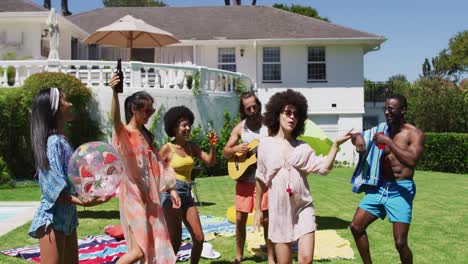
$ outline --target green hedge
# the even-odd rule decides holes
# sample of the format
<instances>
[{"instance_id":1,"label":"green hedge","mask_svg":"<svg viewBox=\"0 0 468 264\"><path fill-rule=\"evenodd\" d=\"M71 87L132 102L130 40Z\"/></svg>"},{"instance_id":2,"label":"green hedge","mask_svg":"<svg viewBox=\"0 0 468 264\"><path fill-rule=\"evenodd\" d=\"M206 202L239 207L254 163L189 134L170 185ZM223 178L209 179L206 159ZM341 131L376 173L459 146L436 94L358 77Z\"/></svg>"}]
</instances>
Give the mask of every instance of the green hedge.
<instances>
[{"instance_id":1,"label":"green hedge","mask_svg":"<svg viewBox=\"0 0 468 264\"><path fill-rule=\"evenodd\" d=\"M30 118L29 107L22 103L22 88L0 88L0 155L6 164L7 169L11 172L10 178L21 178L28 177L34 173L33 164L33 159L30 144L30 135L29 122ZM4 178L6 182L8 179Z\"/></svg>"},{"instance_id":2,"label":"green hedge","mask_svg":"<svg viewBox=\"0 0 468 264\"><path fill-rule=\"evenodd\" d=\"M468 173L468 134L454 133L425 133L425 148L417 169L445 172L461 173L463 174Z\"/></svg>"},{"instance_id":3,"label":"green hedge","mask_svg":"<svg viewBox=\"0 0 468 264\"><path fill-rule=\"evenodd\" d=\"M73 109L74 120L68 123L66 130L66 134L74 147L76 147L86 142L98 140L102 138L103 134L100 129L99 122L91 118L91 113L97 113L97 103L93 97L91 90L86 87L81 81L74 76L62 73L48 72L44 72L32 75L25 81L22 100L24 105L30 106L34 97L40 90L52 87L57 87L63 89L68 99L73 105L72 109Z\"/></svg>"},{"instance_id":4,"label":"green hedge","mask_svg":"<svg viewBox=\"0 0 468 264\"><path fill-rule=\"evenodd\" d=\"M66 133L73 146L76 147L86 142L98 140L102 138L102 133L99 126L99 122L91 118L91 113L95 112L96 102L93 97L90 89L81 83L76 77L62 73L53 73L45 72L31 75L25 82L23 88L6 88L0 89L0 155L6 163L6 169L11 172L11 179L26 178L32 178L35 173L33 156L31 148L30 135L30 109L34 96L42 89L53 87L58 87L63 89L68 99L73 105L72 109L75 119L66 126Z\"/></svg>"}]
</instances>

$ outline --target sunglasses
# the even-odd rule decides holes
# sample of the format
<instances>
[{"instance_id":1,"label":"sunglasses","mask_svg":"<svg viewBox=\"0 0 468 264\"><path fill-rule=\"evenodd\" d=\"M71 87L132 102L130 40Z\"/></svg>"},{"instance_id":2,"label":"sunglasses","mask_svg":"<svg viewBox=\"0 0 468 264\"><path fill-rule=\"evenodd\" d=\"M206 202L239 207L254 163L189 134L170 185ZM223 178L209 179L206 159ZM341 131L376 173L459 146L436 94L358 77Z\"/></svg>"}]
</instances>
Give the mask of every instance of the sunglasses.
<instances>
[{"instance_id":1,"label":"sunglasses","mask_svg":"<svg viewBox=\"0 0 468 264\"><path fill-rule=\"evenodd\" d=\"M257 105L255 105L248 107L244 107L245 112L246 111L251 110L253 111L257 111L258 107Z\"/></svg>"},{"instance_id":2,"label":"sunglasses","mask_svg":"<svg viewBox=\"0 0 468 264\"><path fill-rule=\"evenodd\" d=\"M153 108L149 109L144 109L143 112L145 115L150 115L154 114L156 110Z\"/></svg>"},{"instance_id":3,"label":"sunglasses","mask_svg":"<svg viewBox=\"0 0 468 264\"><path fill-rule=\"evenodd\" d=\"M296 111L292 111L288 109L286 109L281 112L288 117L293 117L291 116L297 117L297 113L298 114Z\"/></svg>"},{"instance_id":4,"label":"sunglasses","mask_svg":"<svg viewBox=\"0 0 468 264\"><path fill-rule=\"evenodd\" d=\"M395 108L388 106L384 106L382 109L384 113L387 111L391 113L392 113L397 110L401 108L400 106L399 106Z\"/></svg>"}]
</instances>

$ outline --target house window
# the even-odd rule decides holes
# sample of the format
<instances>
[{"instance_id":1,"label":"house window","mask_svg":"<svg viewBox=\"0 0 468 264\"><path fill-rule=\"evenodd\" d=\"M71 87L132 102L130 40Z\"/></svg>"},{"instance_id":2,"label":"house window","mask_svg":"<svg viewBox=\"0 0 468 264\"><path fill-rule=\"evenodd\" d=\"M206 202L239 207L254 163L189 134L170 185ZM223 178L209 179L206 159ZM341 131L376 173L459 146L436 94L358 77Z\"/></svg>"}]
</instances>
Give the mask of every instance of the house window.
<instances>
[{"instance_id":1,"label":"house window","mask_svg":"<svg viewBox=\"0 0 468 264\"><path fill-rule=\"evenodd\" d=\"M307 68L308 76L308 81L326 81L326 68L325 51L325 47L309 47L308 50L308 70Z\"/></svg>"},{"instance_id":2,"label":"house window","mask_svg":"<svg viewBox=\"0 0 468 264\"><path fill-rule=\"evenodd\" d=\"M262 71L263 81L266 82L280 82L281 80L281 71L280 48L278 47L266 47L264 48L263 49L263 62L262 60L263 67Z\"/></svg>"},{"instance_id":3,"label":"house window","mask_svg":"<svg viewBox=\"0 0 468 264\"><path fill-rule=\"evenodd\" d=\"M155 54L155 49L153 48L133 48L132 51L132 56L131 60L145 62L149 63L153 63L154 62Z\"/></svg>"},{"instance_id":4,"label":"house window","mask_svg":"<svg viewBox=\"0 0 468 264\"><path fill-rule=\"evenodd\" d=\"M219 48L218 51L218 68L224 70L235 72L236 72L236 63L235 48Z\"/></svg>"},{"instance_id":5,"label":"house window","mask_svg":"<svg viewBox=\"0 0 468 264\"><path fill-rule=\"evenodd\" d=\"M79 58L78 52L79 50L79 46L78 39L72 37L71 42L71 59L74 60L78 60Z\"/></svg>"},{"instance_id":6,"label":"house window","mask_svg":"<svg viewBox=\"0 0 468 264\"><path fill-rule=\"evenodd\" d=\"M88 60L100 60L100 51L99 47L95 44L90 44L92 45L88 45Z\"/></svg>"}]
</instances>

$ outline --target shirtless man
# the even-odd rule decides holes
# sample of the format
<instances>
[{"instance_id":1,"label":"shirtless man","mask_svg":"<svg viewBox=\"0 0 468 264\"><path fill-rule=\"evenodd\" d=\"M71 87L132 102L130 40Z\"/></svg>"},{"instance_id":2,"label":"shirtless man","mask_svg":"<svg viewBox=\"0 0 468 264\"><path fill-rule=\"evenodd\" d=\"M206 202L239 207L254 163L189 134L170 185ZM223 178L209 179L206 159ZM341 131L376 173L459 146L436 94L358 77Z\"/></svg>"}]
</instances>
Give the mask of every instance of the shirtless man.
<instances>
[{"instance_id":1,"label":"shirtless man","mask_svg":"<svg viewBox=\"0 0 468 264\"><path fill-rule=\"evenodd\" d=\"M245 153L249 151L248 143L255 139L259 140L263 137L268 136L268 131L266 127L262 125L261 104L258 98L251 92L246 92L241 95L239 105L239 113L241 120L232 130L230 137L223 150L224 157L228 159L238 152ZM236 258L233 263L238 263L242 262L245 242L246 238L246 225L248 214L253 211L255 202L255 191L256 179L255 181L256 166L250 166L242 176L237 179L236 188L235 204L236 208ZM265 222L263 223L264 231L264 236L267 247L268 263L274 263L274 259L273 246L267 235L268 231L268 208L265 199L262 203L263 214Z\"/></svg>"},{"instance_id":2,"label":"shirtless man","mask_svg":"<svg viewBox=\"0 0 468 264\"><path fill-rule=\"evenodd\" d=\"M369 248L369 243L366 228L378 218L384 219L387 214L393 225L393 231L395 244L403 264L413 263L412 253L407 243L407 239L412 216L412 204L416 191L413 179L415 167L423 151L424 145L424 135L421 130L406 122L404 117L407 107L406 97L396 94L386 98L384 111L389 131L389 137L375 132L374 139L375 143L385 145L384 153L381 162L381 174L379 180L379 186L371 186L366 190L366 194L359 205L350 226L353 235L363 263L372 263ZM359 153L366 152L366 145L361 134L355 134L352 141Z\"/></svg>"}]
</instances>

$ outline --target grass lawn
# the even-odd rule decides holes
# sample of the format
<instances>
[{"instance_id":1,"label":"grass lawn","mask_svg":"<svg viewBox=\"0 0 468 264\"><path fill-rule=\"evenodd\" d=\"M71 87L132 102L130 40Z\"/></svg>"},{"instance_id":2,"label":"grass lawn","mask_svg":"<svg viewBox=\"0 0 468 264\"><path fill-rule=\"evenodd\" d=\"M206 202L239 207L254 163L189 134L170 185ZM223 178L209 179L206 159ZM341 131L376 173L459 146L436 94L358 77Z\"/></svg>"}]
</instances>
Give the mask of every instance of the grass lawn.
<instances>
[{"instance_id":1,"label":"grass lawn","mask_svg":"<svg viewBox=\"0 0 468 264\"><path fill-rule=\"evenodd\" d=\"M415 177L417 188L417 193L414 204L413 223L410 230L409 243L414 255L414 263L467 263L468 259L468 175L463 175L418 171ZM352 169L335 169L326 177L314 175L309 176L309 181L312 191L319 229L334 229L343 237L351 242L357 260L333 260L332 263L361 263L348 226L354 214L356 207L362 196L352 193L349 181ZM227 177L213 177L211 178L201 178L196 180L204 206L199 208L200 213L224 217L228 207L234 204L234 181ZM78 237L101 234L104 226L119 223L118 201L113 199L106 204L84 210L80 207L79 212L80 225L78 229ZM392 227L388 220L377 220L368 230L371 247L371 253L375 263L399 263L399 258L393 242ZM37 244L38 240L30 238L27 234L29 223L8 233L0 238L0 249L4 249ZM29 201L40 200L40 191L38 187L23 187L15 189L0 189L0 201ZM234 259L235 253L235 237L229 238L217 238L211 241L215 249L221 253L221 258L215 261L202 259L201 263L228 263ZM0 263L25 263L18 259L0 255ZM246 251L245 255L246 263L262 262L262 260L253 257Z\"/></svg>"}]
</instances>

